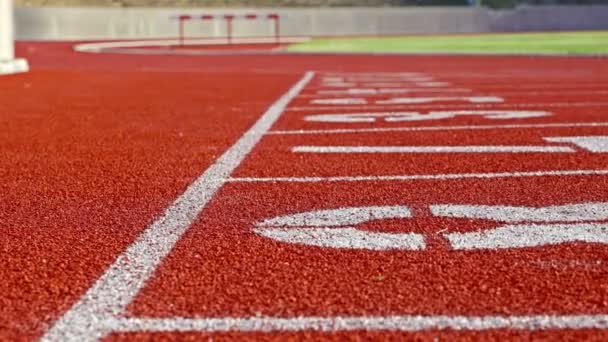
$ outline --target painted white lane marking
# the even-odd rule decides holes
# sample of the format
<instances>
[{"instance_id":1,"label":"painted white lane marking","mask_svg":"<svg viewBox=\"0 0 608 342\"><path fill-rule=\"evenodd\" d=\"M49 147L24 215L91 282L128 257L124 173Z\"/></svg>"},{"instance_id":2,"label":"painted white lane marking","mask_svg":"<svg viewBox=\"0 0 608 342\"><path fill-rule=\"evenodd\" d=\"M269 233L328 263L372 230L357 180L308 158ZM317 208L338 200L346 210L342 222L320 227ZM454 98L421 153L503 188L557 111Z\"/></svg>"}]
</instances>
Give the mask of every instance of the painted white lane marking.
<instances>
[{"instance_id":1,"label":"painted white lane marking","mask_svg":"<svg viewBox=\"0 0 608 342\"><path fill-rule=\"evenodd\" d=\"M449 204L431 205L429 209L434 217L452 217L472 219L484 219L499 222L500 227L473 232L464 232L443 233L455 250L522 248L543 246L574 242L599 243L608 243L608 223L597 223L608 219L608 202L595 202L539 207L491 205ZM380 233L356 229L356 225L373 220L411 218L412 214L408 207L402 206L385 206L353 207L319 210L281 216L266 220L255 225L253 231L262 236L281 242L333 248L366 249L379 251L388 250L421 250L426 248L424 235L417 233ZM443 227L427 227L438 230Z\"/></svg>"},{"instance_id":2,"label":"painted white lane marking","mask_svg":"<svg viewBox=\"0 0 608 342\"><path fill-rule=\"evenodd\" d=\"M368 181L372 182L381 181L406 181L429 180L477 179L507 178L526 177L568 176L601 176L608 175L608 169L602 170L558 170L536 171L513 172L491 173L471 173L449 174L406 175L367 176L345 176L323 177L271 177L267 178L259 177L239 177L229 178L227 182L326 182L351 182Z\"/></svg>"},{"instance_id":3,"label":"painted white lane marking","mask_svg":"<svg viewBox=\"0 0 608 342\"><path fill-rule=\"evenodd\" d=\"M375 101L376 104L381 105L408 104L418 104L436 102L459 101L463 101L471 103L500 103L505 102L503 98L495 96L466 96L461 97L457 96L451 97L403 97L395 98L384 100L379 100Z\"/></svg>"},{"instance_id":4,"label":"painted white lane marking","mask_svg":"<svg viewBox=\"0 0 608 342\"><path fill-rule=\"evenodd\" d=\"M444 234L454 249L461 250L508 248L519 248L552 245L571 242L608 243L608 224L604 223L584 222L608 220L608 203L599 202L561 205L544 207L499 206L483 205L458 205L448 204L431 206L431 211L434 216L484 219L510 223L496 228L481 231L460 233L459 232ZM512 223L526 222L521 224Z\"/></svg>"},{"instance_id":5,"label":"painted white lane marking","mask_svg":"<svg viewBox=\"0 0 608 342\"><path fill-rule=\"evenodd\" d=\"M567 146L510 146L493 145L489 146L295 146L290 149L295 153L573 153L577 151Z\"/></svg>"},{"instance_id":6,"label":"painted white lane marking","mask_svg":"<svg viewBox=\"0 0 608 342\"><path fill-rule=\"evenodd\" d=\"M362 104L366 104L367 100L363 98L327 98L323 99L314 99L310 100L311 105L312 104L329 105L339 105Z\"/></svg>"},{"instance_id":7,"label":"painted white lane marking","mask_svg":"<svg viewBox=\"0 0 608 342\"><path fill-rule=\"evenodd\" d=\"M390 218L406 218L411 217L411 212L408 207L400 206L372 206L370 207L353 207L312 211L281 216L265 220L259 223L260 227L277 226L308 226L315 227L338 226L346 226L360 224L372 220L376 220Z\"/></svg>"},{"instance_id":8,"label":"painted white lane marking","mask_svg":"<svg viewBox=\"0 0 608 342\"><path fill-rule=\"evenodd\" d=\"M502 96L507 95L521 95L525 96L546 95L558 95L562 96L567 94L568 95L587 95L604 94L608 94L608 90L580 90L582 89L570 90L559 89L551 90L537 90L533 91L524 89L520 89L511 91L505 90L492 90L493 93L497 93ZM484 89L484 92L491 92L487 89Z\"/></svg>"},{"instance_id":9,"label":"painted white lane marking","mask_svg":"<svg viewBox=\"0 0 608 342\"><path fill-rule=\"evenodd\" d=\"M462 88L453 88L437 89L415 88L349 88L351 89L339 90L317 90L316 93L318 95L366 95L399 94L413 93L417 92L432 93L459 93L472 92L472 89ZM302 94L301 96L310 96L307 94Z\"/></svg>"},{"instance_id":10,"label":"painted white lane marking","mask_svg":"<svg viewBox=\"0 0 608 342\"><path fill-rule=\"evenodd\" d=\"M573 153L577 151L567 146L529 146L523 145L519 146L501 145L472 145L468 146L295 146L290 149L295 153ZM590 152L595 153L608 153L608 136L581 136L577 137L545 137L544 140L551 142L566 143L570 143Z\"/></svg>"},{"instance_id":11,"label":"painted white lane marking","mask_svg":"<svg viewBox=\"0 0 608 342\"><path fill-rule=\"evenodd\" d=\"M355 83L347 82L327 82L322 84L323 87L342 88L351 88L357 86Z\"/></svg>"},{"instance_id":12,"label":"painted white lane marking","mask_svg":"<svg viewBox=\"0 0 608 342\"><path fill-rule=\"evenodd\" d=\"M372 77L395 78L421 77L427 76L425 74L418 72L384 72L380 71L378 72L331 72L323 73L323 77Z\"/></svg>"},{"instance_id":13,"label":"painted white lane marking","mask_svg":"<svg viewBox=\"0 0 608 342\"><path fill-rule=\"evenodd\" d=\"M345 77L346 81L361 83L397 83L395 82L404 83L429 82L436 82L430 77L421 77L423 76L415 77L403 77L399 78L381 77L356 77L349 76Z\"/></svg>"},{"instance_id":14,"label":"painted white lane marking","mask_svg":"<svg viewBox=\"0 0 608 342\"><path fill-rule=\"evenodd\" d=\"M175 244L198 216L217 191L279 117L289 103L306 85L313 77L315 73L307 72L289 91L279 98L241 138L187 188L156 221L151 224L116 260L72 308L63 315L43 336L42 341L96 341L110 332L103 322L120 315Z\"/></svg>"},{"instance_id":15,"label":"painted white lane marking","mask_svg":"<svg viewBox=\"0 0 608 342\"><path fill-rule=\"evenodd\" d=\"M599 202L595 203L571 204L534 208L536 207L506 206L484 205L456 205L452 204L438 205L431 206L431 212L436 216L446 217L467 218L483 219L513 223L514 222L576 222L585 221L608 220L608 203Z\"/></svg>"},{"instance_id":16,"label":"painted white lane marking","mask_svg":"<svg viewBox=\"0 0 608 342\"><path fill-rule=\"evenodd\" d=\"M599 243L608 243L608 224L577 223L575 224L529 224L507 225L484 231L461 233L455 233L443 234L449 241L453 249L460 250L495 249L536 247L550 245L574 242Z\"/></svg>"},{"instance_id":17,"label":"painted white lane marking","mask_svg":"<svg viewBox=\"0 0 608 342\"><path fill-rule=\"evenodd\" d=\"M257 234L273 240L288 243L312 246L342 249L363 249L380 251L389 250L421 250L425 248L424 236L416 233L389 233L362 231L353 227L323 228L292 227L288 228L264 228L258 227L253 229Z\"/></svg>"},{"instance_id":18,"label":"painted white lane marking","mask_svg":"<svg viewBox=\"0 0 608 342\"><path fill-rule=\"evenodd\" d=\"M340 107L340 110L354 110L358 111L385 110L389 109L396 110L403 108L408 110L417 109L432 109L436 110L441 109L449 110L460 109L482 108L497 109L503 108L507 109L524 108L540 108L544 109L548 108L591 107L603 107L608 106L608 102L597 101L599 102L549 102L527 103L495 103L491 104L477 103L473 104L469 103L464 104L460 103L450 104L400 104L386 105L346 106ZM330 110L336 109L336 107L304 106L293 106L286 111L307 111Z\"/></svg>"},{"instance_id":19,"label":"painted white lane marking","mask_svg":"<svg viewBox=\"0 0 608 342\"><path fill-rule=\"evenodd\" d=\"M413 233L389 233L365 231L351 226L370 221L391 218L406 218L411 217L411 212L407 206L371 206L369 207L352 207L324 210L320 210L281 216L266 220L257 224L253 231L260 235L277 241L323 247L378 250L420 250L425 248L424 238L421 234Z\"/></svg>"},{"instance_id":20,"label":"painted white lane marking","mask_svg":"<svg viewBox=\"0 0 608 342\"><path fill-rule=\"evenodd\" d=\"M322 77L321 80L322 83L340 83L344 82L344 78L342 77L329 77L325 76L327 77Z\"/></svg>"},{"instance_id":21,"label":"painted white lane marking","mask_svg":"<svg viewBox=\"0 0 608 342\"><path fill-rule=\"evenodd\" d=\"M376 81L370 81L366 82L357 82L358 85L364 87L385 88L399 88L407 86L416 85L418 85L418 83L406 81L399 81L395 82L387 81L382 82Z\"/></svg>"},{"instance_id":22,"label":"painted white lane marking","mask_svg":"<svg viewBox=\"0 0 608 342\"><path fill-rule=\"evenodd\" d=\"M360 133L400 132L432 131L469 130L483 130L506 129L537 128L551 128L574 127L604 127L608 126L608 122L591 122L587 123L554 123L532 124L517 124L493 125L437 126L398 127L364 128L356 128L309 130L277 130L268 132L267 134L278 135L321 134L337 134Z\"/></svg>"},{"instance_id":23,"label":"painted white lane marking","mask_svg":"<svg viewBox=\"0 0 608 342\"><path fill-rule=\"evenodd\" d=\"M519 316L515 315L505 316L458 316L436 315L431 316L413 315L391 316L345 316L323 317L239 317L201 318L172 318L168 319L146 318L124 318L110 322L113 330L123 332L136 332L140 331L157 332L226 332L230 331L247 332L319 331L326 332L351 331L363 330L370 331L409 331L442 330L451 329L455 330L478 331L497 329L513 329L534 331L556 329L608 329L608 315L597 314L595 315L535 315Z\"/></svg>"},{"instance_id":24,"label":"painted white lane marking","mask_svg":"<svg viewBox=\"0 0 608 342\"><path fill-rule=\"evenodd\" d=\"M575 137L550 137L543 139L549 142L564 143L570 143L578 146L584 149L593 153L608 153L608 136L577 136Z\"/></svg>"},{"instance_id":25,"label":"painted white lane marking","mask_svg":"<svg viewBox=\"0 0 608 342\"><path fill-rule=\"evenodd\" d=\"M451 84L447 82L435 81L432 81L428 82L418 82L417 84L418 86L427 87L446 87L450 85Z\"/></svg>"},{"instance_id":26,"label":"painted white lane marking","mask_svg":"<svg viewBox=\"0 0 608 342\"><path fill-rule=\"evenodd\" d=\"M355 113L343 113L321 114L309 115L304 117L304 121L315 122L359 123L362 122L375 122L379 121L392 122L422 121L427 120L435 120L450 119L462 116L478 116L487 119L495 120L518 119L544 117L552 115L550 112L542 111L501 110L455 110L453 111L431 111L427 113L413 112L397 112L393 111L387 112Z\"/></svg>"}]
</instances>

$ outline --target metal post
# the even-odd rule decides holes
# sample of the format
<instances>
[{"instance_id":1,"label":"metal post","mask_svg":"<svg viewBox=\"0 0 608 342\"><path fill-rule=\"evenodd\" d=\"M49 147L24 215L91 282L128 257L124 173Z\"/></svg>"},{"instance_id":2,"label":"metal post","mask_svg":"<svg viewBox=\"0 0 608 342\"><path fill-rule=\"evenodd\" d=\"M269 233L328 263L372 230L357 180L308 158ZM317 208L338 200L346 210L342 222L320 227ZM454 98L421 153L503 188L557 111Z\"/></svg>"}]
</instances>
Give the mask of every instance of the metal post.
<instances>
[{"instance_id":1,"label":"metal post","mask_svg":"<svg viewBox=\"0 0 608 342\"><path fill-rule=\"evenodd\" d=\"M13 0L0 0L0 74L8 74L28 71L29 67L27 61L24 59L15 59L14 42Z\"/></svg>"},{"instance_id":2,"label":"metal post","mask_svg":"<svg viewBox=\"0 0 608 342\"><path fill-rule=\"evenodd\" d=\"M275 43L278 44L280 43L280 16L277 14L269 14L268 17L268 19L273 21L274 23L274 33Z\"/></svg>"},{"instance_id":3,"label":"metal post","mask_svg":"<svg viewBox=\"0 0 608 342\"><path fill-rule=\"evenodd\" d=\"M276 44L280 44L280 19L278 16L274 19L275 23L275 40Z\"/></svg>"},{"instance_id":4,"label":"metal post","mask_svg":"<svg viewBox=\"0 0 608 342\"><path fill-rule=\"evenodd\" d=\"M191 20L193 16L187 15L180 15L179 17L178 15L179 29L179 45L184 47L185 43L185 25L186 21Z\"/></svg>"},{"instance_id":5,"label":"metal post","mask_svg":"<svg viewBox=\"0 0 608 342\"><path fill-rule=\"evenodd\" d=\"M184 45L184 24L185 20L181 20L183 19L181 17L179 20L179 45L182 46Z\"/></svg>"},{"instance_id":6,"label":"metal post","mask_svg":"<svg viewBox=\"0 0 608 342\"><path fill-rule=\"evenodd\" d=\"M6 61L14 59L13 26L13 12L12 0L1 0L0 3L0 61Z\"/></svg>"},{"instance_id":7,"label":"metal post","mask_svg":"<svg viewBox=\"0 0 608 342\"><path fill-rule=\"evenodd\" d=\"M225 15L224 18L226 20L227 26L227 34L228 44L231 45L232 43L232 27L234 16L235 15Z\"/></svg>"}]
</instances>

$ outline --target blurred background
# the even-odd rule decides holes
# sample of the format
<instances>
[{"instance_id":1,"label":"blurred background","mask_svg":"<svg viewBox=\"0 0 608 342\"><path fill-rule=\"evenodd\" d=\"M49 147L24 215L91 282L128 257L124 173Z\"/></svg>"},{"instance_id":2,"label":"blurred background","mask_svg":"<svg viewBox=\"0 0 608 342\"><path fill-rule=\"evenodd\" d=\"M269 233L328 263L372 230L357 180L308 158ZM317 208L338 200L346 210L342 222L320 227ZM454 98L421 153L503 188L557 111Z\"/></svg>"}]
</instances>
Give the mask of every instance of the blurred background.
<instances>
[{"instance_id":1,"label":"blurred background","mask_svg":"<svg viewBox=\"0 0 608 342\"><path fill-rule=\"evenodd\" d=\"M200 6L223 6L228 7L251 6L330 6L464 6L474 4L480 4L491 7L512 7L518 5L535 5L586 4L608 4L608 0L16 0L16 4L22 6L114 6L118 7L169 6L187 7Z\"/></svg>"},{"instance_id":2,"label":"blurred background","mask_svg":"<svg viewBox=\"0 0 608 342\"><path fill-rule=\"evenodd\" d=\"M16 39L21 40L85 41L90 40L149 40L170 39L182 45L189 43L194 44L194 39L215 39L233 43L233 38L266 38L270 42L286 44L304 38L312 40L304 45L291 45L285 48L296 51L353 52L409 52L580 53L605 53L608 49L608 34L600 31L608 29L608 0L15 0ZM561 32L586 31L593 33L526 37L516 36L480 37L444 40L438 39L391 39L391 37L402 36L494 33ZM346 42L345 37L358 39L368 37L385 38L372 41L351 40ZM322 40L341 37L341 40Z\"/></svg>"}]
</instances>

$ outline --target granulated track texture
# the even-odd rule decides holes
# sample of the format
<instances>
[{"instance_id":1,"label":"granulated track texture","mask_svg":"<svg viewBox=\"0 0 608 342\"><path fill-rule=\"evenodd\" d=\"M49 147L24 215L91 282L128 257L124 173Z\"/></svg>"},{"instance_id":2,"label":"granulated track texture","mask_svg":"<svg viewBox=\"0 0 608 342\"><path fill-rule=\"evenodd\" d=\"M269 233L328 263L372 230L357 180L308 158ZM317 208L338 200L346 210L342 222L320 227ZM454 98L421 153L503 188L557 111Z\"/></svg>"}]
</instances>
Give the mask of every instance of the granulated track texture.
<instances>
[{"instance_id":1,"label":"granulated track texture","mask_svg":"<svg viewBox=\"0 0 608 342\"><path fill-rule=\"evenodd\" d=\"M67 340L102 339L109 340L382 340L489 340L522 339L605 340L608 327L608 205L608 60L601 58L318 55L182 56L73 53L68 43L22 43L17 51L31 61L33 72L0 78L0 226L0 340ZM161 235L187 221L182 235ZM405 247L405 238L419 237L417 248ZM70 318L80 312L92 315L83 322Z\"/></svg>"}]
</instances>

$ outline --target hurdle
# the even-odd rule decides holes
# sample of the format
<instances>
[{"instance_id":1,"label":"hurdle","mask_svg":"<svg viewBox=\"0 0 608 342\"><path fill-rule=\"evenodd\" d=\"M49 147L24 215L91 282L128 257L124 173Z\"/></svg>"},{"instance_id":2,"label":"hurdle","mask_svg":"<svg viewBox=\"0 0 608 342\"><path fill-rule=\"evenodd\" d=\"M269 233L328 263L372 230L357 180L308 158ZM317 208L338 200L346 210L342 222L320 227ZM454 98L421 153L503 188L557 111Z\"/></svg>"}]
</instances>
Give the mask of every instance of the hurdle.
<instances>
[{"instance_id":1,"label":"hurdle","mask_svg":"<svg viewBox=\"0 0 608 342\"><path fill-rule=\"evenodd\" d=\"M271 13L269 14L245 14L241 15L229 14L218 15L202 14L198 15L184 14L171 17L178 20L178 41L180 46L184 46L186 42L186 24L191 21L211 22L212 21L221 20L225 22L227 44L233 44L234 40L234 20L249 20L247 21L259 20L272 21L272 35L276 44L280 44L280 22L281 18L279 14L275 13Z\"/></svg>"}]
</instances>

